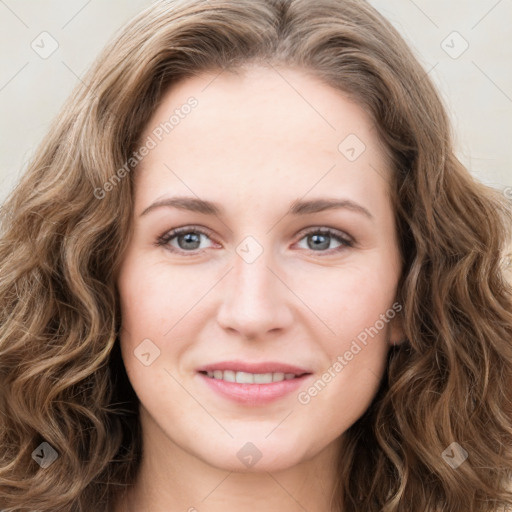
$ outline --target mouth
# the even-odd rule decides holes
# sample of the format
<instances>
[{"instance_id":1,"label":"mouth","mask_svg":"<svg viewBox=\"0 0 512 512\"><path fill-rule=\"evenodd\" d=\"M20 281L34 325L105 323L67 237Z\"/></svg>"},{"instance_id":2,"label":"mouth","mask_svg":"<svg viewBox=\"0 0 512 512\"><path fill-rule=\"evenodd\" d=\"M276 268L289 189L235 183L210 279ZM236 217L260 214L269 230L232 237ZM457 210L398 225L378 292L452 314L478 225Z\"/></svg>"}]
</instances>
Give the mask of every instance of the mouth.
<instances>
[{"instance_id":1,"label":"mouth","mask_svg":"<svg viewBox=\"0 0 512 512\"><path fill-rule=\"evenodd\" d=\"M254 406L259 405L264 405L284 397L296 390L313 374L305 369L295 366L279 363L246 363L239 361L231 361L205 366L197 369L197 374L204 383L219 396L241 404Z\"/></svg>"},{"instance_id":2,"label":"mouth","mask_svg":"<svg viewBox=\"0 0 512 512\"><path fill-rule=\"evenodd\" d=\"M270 384L276 382L281 382L285 380L290 380L299 378L305 375L310 375L306 372L300 374L279 372L255 373L241 371L225 370L215 370L213 371L200 371L199 373L211 379L220 380L227 382L243 384Z\"/></svg>"}]
</instances>

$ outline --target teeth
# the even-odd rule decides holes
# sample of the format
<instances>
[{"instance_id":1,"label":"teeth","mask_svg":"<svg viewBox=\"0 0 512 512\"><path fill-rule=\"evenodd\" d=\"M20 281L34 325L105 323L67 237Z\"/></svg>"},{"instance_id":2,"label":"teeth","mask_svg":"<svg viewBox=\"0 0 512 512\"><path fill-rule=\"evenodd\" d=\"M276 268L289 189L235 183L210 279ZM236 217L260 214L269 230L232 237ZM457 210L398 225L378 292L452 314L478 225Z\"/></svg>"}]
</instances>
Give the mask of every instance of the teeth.
<instances>
[{"instance_id":1,"label":"teeth","mask_svg":"<svg viewBox=\"0 0 512 512\"><path fill-rule=\"evenodd\" d=\"M292 373L284 373L280 372L260 374L256 374L245 372L236 372L229 370L221 371L223 370L207 371L208 377L221 380L228 382L234 382L248 384L264 384L286 380L290 380L296 377L296 375Z\"/></svg>"},{"instance_id":2,"label":"teeth","mask_svg":"<svg viewBox=\"0 0 512 512\"><path fill-rule=\"evenodd\" d=\"M235 373L236 372L227 370L223 372L223 380L227 381L228 382L235 382Z\"/></svg>"},{"instance_id":3,"label":"teeth","mask_svg":"<svg viewBox=\"0 0 512 512\"><path fill-rule=\"evenodd\" d=\"M253 384L254 382L254 374L243 372L237 372L235 376L235 381L238 383L242 383Z\"/></svg>"},{"instance_id":4,"label":"teeth","mask_svg":"<svg viewBox=\"0 0 512 512\"><path fill-rule=\"evenodd\" d=\"M273 377L272 373L268 373L266 374L255 374L254 377L254 383L263 384L265 384L273 382Z\"/></svg>"},{"instance_id":5,"label":"teeth","mask_svg":"<svg viewBox=\"0 0 512 512\"><path fill-rule=\"evenodd\" d=\"M278 382L284 380L284 373L274 373L272 374L273 382Z\"/></svg>"}]
</instances>

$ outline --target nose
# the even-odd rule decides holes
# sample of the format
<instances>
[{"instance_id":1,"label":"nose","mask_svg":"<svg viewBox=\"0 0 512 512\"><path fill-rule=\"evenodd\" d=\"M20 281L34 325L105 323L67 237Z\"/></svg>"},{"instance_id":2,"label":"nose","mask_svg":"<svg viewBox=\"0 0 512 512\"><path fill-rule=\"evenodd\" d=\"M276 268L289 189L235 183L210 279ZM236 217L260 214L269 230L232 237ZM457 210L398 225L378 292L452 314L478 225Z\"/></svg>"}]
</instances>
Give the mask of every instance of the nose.
<instances>
[{"instance_id":1,"label":"nose","mask_svg":"<svg viewBox=\"0 0 512 512\"><path fill-rule=\"evenodd\" d=\"M234 254L234 267L224 279L223 298L218 310L217 319L219 325L225 330L238 333L242 337L249 339L262 339L271 333L276 334L285 330L293 323L293 317L290 301L293 295L278 277L279 273L267 251L263 251L257 260L249 263L237 254Z\"/></svg>"}]
</instances>

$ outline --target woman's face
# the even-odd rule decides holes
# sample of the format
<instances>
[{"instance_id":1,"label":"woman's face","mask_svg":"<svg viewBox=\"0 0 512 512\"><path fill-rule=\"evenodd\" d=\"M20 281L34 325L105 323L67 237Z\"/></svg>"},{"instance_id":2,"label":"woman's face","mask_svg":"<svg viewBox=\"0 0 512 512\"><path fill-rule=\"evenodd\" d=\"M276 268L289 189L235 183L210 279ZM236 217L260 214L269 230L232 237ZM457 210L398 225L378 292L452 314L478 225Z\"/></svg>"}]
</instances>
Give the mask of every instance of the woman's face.
<instances>
[{"instance_id":1,"label":"woman's face","mask_svg":"<svg viewBox=\"0 0 512 512\"><path fill-rule=\"evenodd\" d=\"M165 453L170 449L226 470L275 470L299 464L334 446L341 436L368 408L378 388L390 345L402 339L395 296L401 269L393 209L389 194L390 168L371 121L364 111L337 91L298 70L254 67L241 74L204 74L176 83L156 110L141 140L141 163L136 171L133 232L119 272L118 285L122 306L121 348L127 373L140 402L145 445Z\"/></svg>"}]
</instances>

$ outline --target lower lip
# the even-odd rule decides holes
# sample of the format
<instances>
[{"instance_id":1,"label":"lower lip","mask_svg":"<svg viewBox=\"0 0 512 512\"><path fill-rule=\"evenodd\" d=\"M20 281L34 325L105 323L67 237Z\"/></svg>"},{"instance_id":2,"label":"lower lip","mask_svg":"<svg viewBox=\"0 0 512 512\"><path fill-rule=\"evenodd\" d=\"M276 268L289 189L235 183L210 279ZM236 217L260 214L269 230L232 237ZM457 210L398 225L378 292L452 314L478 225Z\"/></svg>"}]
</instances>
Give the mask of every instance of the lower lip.
<instances>
[{"instance_id":1,"label":"lower lip","mask_svg":"<svg viewBox=\"0 0 512 512\"><path fill-rule=\"evenodd\" d=\"M223 396L236 402L248 405L261 405L269 403L279 399L291 393L299 388L311 374L307 374L297 378L265 384L246 384L226 381L209 377L205 374L199 373L199 375L211 389Z\"/></svg>"}]
</instances>

